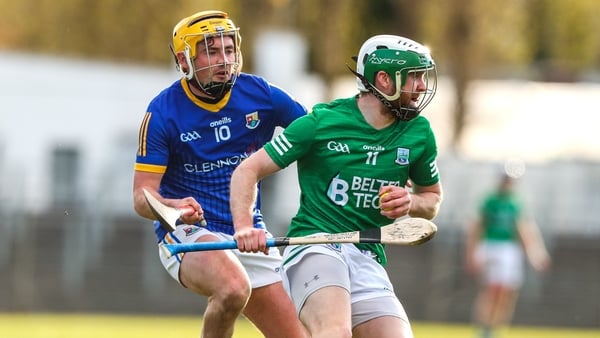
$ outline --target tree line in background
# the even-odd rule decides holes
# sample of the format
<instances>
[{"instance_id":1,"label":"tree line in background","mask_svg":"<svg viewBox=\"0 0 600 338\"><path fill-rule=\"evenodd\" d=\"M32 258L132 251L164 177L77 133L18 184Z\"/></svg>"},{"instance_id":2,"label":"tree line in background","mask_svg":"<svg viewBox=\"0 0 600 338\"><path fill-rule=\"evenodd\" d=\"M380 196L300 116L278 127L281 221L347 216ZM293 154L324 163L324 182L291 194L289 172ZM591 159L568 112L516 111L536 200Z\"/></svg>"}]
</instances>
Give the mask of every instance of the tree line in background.
<instances>
[{"instance_id":1,"label":"tree line in background","mask_svg":"<svg viewBox=\"0 0 600 338\"><path fill-rule=\"evenodd\" d=\"M352 65L351 59L365 39L374 34L394 34L406 36L425 43L431 48L440 73L451 77L455 86L456 107L451 107L454 117L453 145L459 145L467 114L465 99L470 81L475 78L515 77L545 81L576 81L590 79L600 64L600 19L600 7L597 0L508 0L502 1L476 0L433 0L416 2L407 0L193 0L151 0L137 1L115 0L0 0L0 49L26 51L73 57L81 57L151 65L171 65L173 60L168 49L174 24L183 17L200 10L217 9L227 11L241 29L246 71L251 71L253 42L261 30L274 27L301 32L309 46L309 71L318 73L329 83L340 75L347 75L346 63Z\"/></svg>"}]
</instances>

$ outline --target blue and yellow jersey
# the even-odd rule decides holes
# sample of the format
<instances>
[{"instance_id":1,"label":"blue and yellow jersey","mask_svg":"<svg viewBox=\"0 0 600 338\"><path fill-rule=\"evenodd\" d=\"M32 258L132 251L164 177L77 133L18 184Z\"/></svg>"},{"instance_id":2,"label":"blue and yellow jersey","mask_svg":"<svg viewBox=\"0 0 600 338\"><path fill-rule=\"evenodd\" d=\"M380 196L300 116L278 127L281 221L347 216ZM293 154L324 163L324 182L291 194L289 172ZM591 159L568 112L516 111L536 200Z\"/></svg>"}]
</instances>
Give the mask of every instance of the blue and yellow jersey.
<instances>
[{"instance_id":1,"label":"blue and yellow jersey","mask_svg":"<svg viewBox=\"0 0 600 338\"><path fill-rule=\"evenodd\" d=\"M230 178L234 170L242 161L260 148L273 137L276 127L285 127L297 118L306 114L306 109L283 90L267 82L263 78L248 74L240 74L233 89L219 102L212 104L199 100L190 90L186 81L182 79L172 84L151 101L140 127L135 170L163 174L159 192L164 198L181 198L192 196L201 204L209 230L233 234L234 230L229 205ZM255 226L263 227L259 194L255 214ZM159 241L165 236L164 230L155 221L155 230Z\"/></svg>"}]
</instances>

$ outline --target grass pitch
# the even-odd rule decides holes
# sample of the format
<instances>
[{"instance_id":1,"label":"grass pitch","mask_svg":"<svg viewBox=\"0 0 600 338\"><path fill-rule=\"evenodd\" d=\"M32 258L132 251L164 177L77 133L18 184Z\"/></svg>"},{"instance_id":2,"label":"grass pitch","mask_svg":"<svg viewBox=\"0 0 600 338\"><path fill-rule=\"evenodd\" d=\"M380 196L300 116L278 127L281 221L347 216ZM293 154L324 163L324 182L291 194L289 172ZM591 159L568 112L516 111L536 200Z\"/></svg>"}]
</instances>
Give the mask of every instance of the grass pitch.
<instances>
[{"instance_id":1,"label":"grass pitch","mask_svg":"<svg viewBox=\"0 0 600 338\"><path fill-rule=\"evenodd\" d=\"M0 337L13 338L162 338L176 338L199 337L201 322L201 317L179 316L163 316L79 314L25 314L5 313L0 315ZM499 333L498 338L585 338L600 337L600 330L584 330L552 328L512 327ZM476 338L474 327L466 325L414 322L413 327L416 338ZM239 319L234 334L234 338L259 338L263 337L249 321Z\"/></svg>"}]
</instances>

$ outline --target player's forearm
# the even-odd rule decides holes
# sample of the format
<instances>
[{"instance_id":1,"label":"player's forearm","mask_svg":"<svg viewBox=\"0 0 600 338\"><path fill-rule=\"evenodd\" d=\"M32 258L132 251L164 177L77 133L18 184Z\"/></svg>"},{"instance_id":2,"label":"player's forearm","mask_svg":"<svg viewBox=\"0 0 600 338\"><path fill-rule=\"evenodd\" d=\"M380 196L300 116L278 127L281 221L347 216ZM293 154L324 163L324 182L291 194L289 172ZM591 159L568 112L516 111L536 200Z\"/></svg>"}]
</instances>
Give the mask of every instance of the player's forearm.
<instances>
[{"instance_id":1,"label":"player's forearm","mask_svg":"<svg viewBox=\"0 0 600 338\"><path fill-rule=\"evenodd\" d=\"M140 171L136 170L134 173L133 184L133 196L134 210L142 217L153 220L156 219L146 200L143 190L145 189L158 199L162 204L169 205L158 193L159 186L163 175L155 173Z\"/></svg>"},{"instance_id":2,"label":"player's forearm","mask_svg":"<svg viewBox=\"0 0 600 338\"><path fill-rule=\"evenodd\" d=\"M233 219L234 228L237 230L244 227L253 227L253 207L255 204L256 199L258 178L255 172L241 164L234 172L231 177L230 196L230 207Z\"/></svg>"},{"instance_id":3,"label":"player's forearm","mask_svg":"<svg viewBox=\"0 0 600 338\"><path fill-rule=\"evenodd\" d=\"M545 246L544 241L537 225L530 220L520 222L518 229L525 252L531 265L537 270L541 271L547 268L550 263L550 256Z\"/></svg>"},{"instance_id":4,"label":"player's forearm","mask_svg":"<svg viewBox=\"0 0 600 338\"><path fill-rule=\"evenodd\" d=\"M137 214L142 217L153 220L156 219L156 218L149 207L146 201L141 188L140 189L136 189L134 192L134 208Z\"/></svg>"},{"instance_id":5,"label":"player's forearm","mask_svg":"<svg viewBox=\"0 0 600 338\"><path fill-rule=\"evenodd\" d=\"M414 217L419 217L428 219L432 219L437 216L442 200L442 196L441 192L421 192L412 194L411 201L411 206L409 212L409 216Z\"/></svg>"},{"instance_id":6,"label":"player's forearm","mask_svg":"<svg viewBox=\"0 0 600 338\"><path fill-rule=\"evenodd\" d=\"M138 215L145 218L153 220L157 219L145 198L142 188L140 188L135 190L134 195L134 208ZM174 208L180 208L186 199L170 199L164 198L157 192L151 188L145 186L144 190L145 189L153 195L161 204Z\"/></svg>"},{"instance_id":7,"label":"player's forearm","mask_svg":"<svg viewBox=\"0 0 600 338\"><path fill-rule=\"evenodd\" d=\"M473 259L478 244L481 236L481 224L479 219L478 219L467 225L466 233L465 248L465 256L467 260Z\"/></svg>"},{"instance_id":8,"label":"player's forearm","mask_svg":"<svg viewBox=\"0 0 600 338\"><path fill-rule=\"evenodd\" d=\"M245 160L235 169L232 175L230 183L230 207L233 218L234 227L237 232L240 228L253 227L253 210L255 205L257 194L257 186L258 182L267 176L276 172L280 169L267 154L264 149L260 149Z\"/></svg>"}]
</instances>

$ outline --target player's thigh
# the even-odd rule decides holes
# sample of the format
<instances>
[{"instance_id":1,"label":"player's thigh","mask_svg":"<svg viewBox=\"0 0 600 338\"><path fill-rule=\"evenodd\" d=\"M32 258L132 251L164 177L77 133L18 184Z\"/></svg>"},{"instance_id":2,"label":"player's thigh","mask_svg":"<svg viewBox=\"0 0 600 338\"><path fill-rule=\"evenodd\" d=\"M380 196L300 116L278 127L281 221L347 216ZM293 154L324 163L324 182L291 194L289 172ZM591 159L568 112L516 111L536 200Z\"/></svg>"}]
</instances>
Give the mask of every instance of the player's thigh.
<instances>
[{"instance_id":1,"label":"player's thigh","mask_svg":"<svg viewBox=\"0 0 600 338\"><path fill-rule=\"evenodd\" d=\"M255 317L264 314L268 314L276 317L269 320L275 320L280 313L288 315L290 310L293 317L296 317L295 310L290 298L283 287L281 282L277 282L271 284L252 289L252 293L245 310L244 313L250 316L254 315Z\"/></svg>"},{"instance_id":2,"label":"player's thigh","mask_svg":"<svg viewBox=\"0 0 600 338\"><path fill-rule=\"evenodd\" d=\"M236 249L230 251L236 256L243 266L251 282L251 285L253 289L269 285L277 282L281 282L282 278L280 270L282 263L282 258L278 248L271 247L267 256L263 252L257 253L243 253ZM219 233L217 235L221 240L228 241L234 240L233 236L227 234ZM266 234L267 238L272 238L271 234L267 232Z\"/></svg>"},{"instance_id":3,"label":"player's thigh","mask_svg":"<svg viewBox=\"0 0 600 338\"><path fill-rule=\"evenodd\" d=\"M348 269L341 257L339 245L312 245L308 246L303 246L287 247L284 252L284 262L282 269L283 282L299 313L306 301L313 293L322 288L332 286L336 286L346 290L348 294L350 291L350 283Z\"/></svg>"},{"instance_id":4,"label":"player's thigh","mask_svg":"<svg viewBox=\"0 0 600 338\"><path fill-rule=\"evenodd\" d=\"M311 294L307 299L299 314L300 319L312 334L317 333L324 334L328 332L335 336L339 335L344 336L344 333L350 334L352 328L350 298L348 290L339 286L324 286Z\"/></svg>"},{"instance_id":5,"label":"player's thigh","mask_svg":"<svg viewBox=\"0 0 600 338\"><path fill-rule=\"evenodd\" d=\"M345 261L349 269L349 273L351 284L351 291L352 303L367 299L377 298L390 296L396 298L393 285L384 267L376 260L375 256L372 252L358 249L355 245L349 244L344 244L342 254Z\"/></svg>"},{"instance_id":6,"label":"player's thigh","mask_svg":"<svg viewBox=\"0 0 600 338\"><path fill-rule=\"evenodd\" d=\"M334 328L347 328L348 333L351 327L350 284L347 267L343 261L337 257L337 252L326 246L315 246L312 251L305 254L294 264L285 268L285 276L291 296L299 312L299 316L311 332L322 332L327 329Z\"/></svg>"},{"instance_id":7,"label":"player's thigh","mask_svg":"<svg viewBox=\"0 0 600 338\"><path fill-rule=\"evenodd\" d=\"M246 272L236 256L230 250L222 250L191 252L168 257L159 249L162 264L172 277L185 287L204 295L213 295L215 291L224 292L249 293L250 284ZM187 243L220 240L217 235L203 228L192 225L179 225L176 230L166 235L161 243Z\"/></svg>"},{"instance_id":8,"label":"player's thigh","mask_svg":"<svg viewBox=\"0 0 600 338\"><path fill-rule=\"evenodd\" d=\"M291 300L282 285L282 281L252 289L252 293L243 313L262 333L266 337L290 338L303 337L308 337L305 329L298 319L294 306Z\"/></svg>"},{"instance_id":9,"label":"player's thigh","mask_svg":"<svg viewBox=\"0 0 600 338\"><path fill-rule=\"evenodd\" d=\"M365 299L352 304L353 337L412 337L412 330L406 313L403 307L395 295L389 295L381 297Z\"/></svg>"},{"instance_id":10,"label":"player's thigh","mask_svg":"<svg viewBox=\"0 0 600 338\"><path fill-rule=\"evenodd\" d=\"M359 338L370 338L374 337L383 338L414 338L413 333L409 323L397 317L391 316L382 316L363 323L353 328L353 333L352 337Z\"/></svg>"},{"instance_id":11,"label":"player's thigh","mask_svg":"<svg viewBox=\"0 0 600 338\"><path fill-rule=\"evenodd\" d=\"M182 285L201 294L207 295L211 295L218 291L236 291L250 293L250 282L247 275L237 257L227 250L216 250L214 251L208 251L192 252L186 253L181 262L179 277Z\"/></svg>"}]
</instances>

